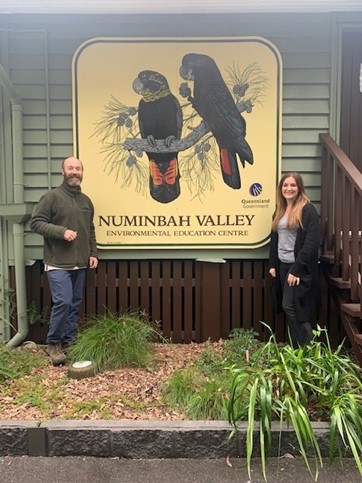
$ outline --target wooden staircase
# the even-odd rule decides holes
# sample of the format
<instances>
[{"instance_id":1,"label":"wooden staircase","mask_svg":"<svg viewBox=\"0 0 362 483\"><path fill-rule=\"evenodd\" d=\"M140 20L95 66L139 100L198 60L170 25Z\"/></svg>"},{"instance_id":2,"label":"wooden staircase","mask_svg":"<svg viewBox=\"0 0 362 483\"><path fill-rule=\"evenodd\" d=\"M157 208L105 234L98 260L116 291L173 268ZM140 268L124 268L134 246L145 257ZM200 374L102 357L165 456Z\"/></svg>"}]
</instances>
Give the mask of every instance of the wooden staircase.
<instances>
[{"instance_id":1,"label":"wooden staircase","mask_svg":"<svg viewBox=\"0 0 362 483\"><path fill-rule=\"evenodd\" d=\"M329 292L338 311L338 314L359 363L362 367L362 326L361 303L358 301L356 302L351 299L351 280L345 280L341 277L337 276L335 272L340 269L340 265L333 263L333 259L329 255L326 259L322 254L321 259L321 269L329 287Z\"/></svg>"},{"instance_id":2,"label":"wooden staircase","mask_svg":"<svg viewBox=\"0 0 362 483\"><path fill-rule=\"evenodd\" d=\"M321 134L320 138L322 146L322 162L321 221L323 236L321 259L321 267L326 279L339 316L360 365L362 366L362 263L362 175L352 162L328 134Z\"/></svg>"}]
</instances>

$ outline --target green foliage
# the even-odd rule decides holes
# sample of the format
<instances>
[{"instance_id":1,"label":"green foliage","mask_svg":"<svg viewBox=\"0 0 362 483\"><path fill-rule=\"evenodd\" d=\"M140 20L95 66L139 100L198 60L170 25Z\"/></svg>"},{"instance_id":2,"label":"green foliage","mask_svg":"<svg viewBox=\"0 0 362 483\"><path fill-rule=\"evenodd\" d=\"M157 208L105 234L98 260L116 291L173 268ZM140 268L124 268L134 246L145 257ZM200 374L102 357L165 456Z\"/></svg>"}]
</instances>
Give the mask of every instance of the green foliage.
<instances>
[{"instance_id":1,"label":"green foliage","mask_svg":"<svg viewBox=\"0 0 362 483\"><path fill-rule=\"evenodd\" d=\"M9 288L4 290L4 296L2 300L0 301L2 305L3 305L8 308L8 318L6 318L0 317L2 321L5 325L11 327L14 331L15 329L11 322L13 318L15 312L16 306L16 299L15 292L13 289ZM1 345L1 340L0 343Z\"/></svg>"},{"instance_id":2,"label":"green foliage","mask_svg":"<svg viewBox=\"0 0 362 483\"><path fill-rule=\"evenodd\" d=\"M173 373L169 380L167 380L162 389L163 396L171 406L179 406L182 408L188 408L190 400L192 397L192 393L196 391L202 379L199 375L198 371L193 367L189 367L183 369L177 370Z\"/></svg>"},{"instance_id":3,"label":"green foliage","mask_svg":"<svg viewBox=\"0 0 362 483\"><path fill-rule=\"evenodd\" d=\"M43 324L49 321L49 308L48 306L44 306L42 310L39 310L35 302L33 300L28 307L27 313L29 325L33 325L37 323Z\"/></svg>"},{"instance_id":4,"label":"green foliage","mask_svg":"<svg viewBox=\"0 0 362 483\"><path fill-rule=\"evenodd\" d=\"M188 416L192 419L219 420L225 420L227 417L227 391L230 379L227 375L224 380L218 378L206 379L200 386L195 394L191 399L187 411Z\"/></svg>"},{"instance_id":5,"label":"green foliage","mask_svg":"<svg viewBox=\"0 0 362 483\"><path fill-rule=\"evenodd\" d=\"M243 365L248 362L252 362L257 360L261 361L261 358L266 359L261 349L265 345L258 340L258 333L250 329L245 329L239 328L237 329L233 329L230 334L229 339L225 340L224 345L224 349L228 365Z\"/></svg>"},{"instance_id":6,"label":"green foliage","mask_svg":"<svg viewBox=\"0 0 362 483\"><path fill-rule=\"evenodd\" d=\"M330 421L329 451L331 460L336 456L348 452L352 454L362 475L362 387L361 370L343 350L342 344L335 350L331 350L328 335L320 328L315 334L314 340L306 347L294 349L288 345L279 345L272 336L267 344L260 343L252 331L235 330L223 343L208 343L198 360L184 368L174 372L163 387L162 393L164 401L172 408L177 409L190 419L227 420L235 427L230 436L235 434L241 421L247 421L247 431L246 440L248 469L250 474L251 460L256 451L261 457L263 472L266 480L266 461L271 447L272 423L279 420L280 426L286 424L294 428L299 451L311 473L310 458L314 459L315 472L313 476L317 478L322 462L319 444L313 429L312 421L321 420ZM129 314L118 316L106 314L82 332L78 340L69 350L68 356L75 360L92 360L99 371L121 367L148 367L152 362L152 345L149 341L161 337L144 315ZM45 354L21 348L10 350L0 343L0 375L1 397L11 397L15 404L27 404L38 409L43 417L60 417L59 412L70 379L66 378L45 381L41 371L32 371L33 367L40 368L50 364ZM73 407L61 416L67 418L84 417L94 412L105 418L111 418L111 412L107 406L110 397L98 395L91 401L74 401ZM131 407L132 401L121 401L120 395L115 395L116 401ZM135 409L139 401L133 401Z\"/></svg>"},{"instance_id":7,"label":"green foliage","mask_svg":"<svg viewBox=\"0 0 362 483\"><path fill-rule=\"evenodd\" d=\"M47 360L44 356L32 353L32 352L26 349L17 349L9 350L4 344L0 343L0 382L25 376L30 373L34 366L39 367L43 367L47 364Z\"/></svg>"},{"instance_id":8,"label":"green foliage","mask_svg":"<svg viewBox=\"0 0 362 483\"><path fill-rule=\"evenodd\" d=\"M60 418L59 408L62 406L65 395L66 385L69 380L67 377L55 378L54 379L47 377L41 370L37 369L31 374L24 377L20 377L3 387L1 392L1 396L6 398L10 396L14 405L25 406L29 409L29 418L32 419L36 413L41 419ZM44 360L47 366L49 366L49 359L44 355ZM38 355L33 353L31 355L35 361Z\"/></svg>"},{"instance_id":9,"label":"green foliage","mask_svg":"<svg viewBox=\"0 0 362 483\"><path fill-rule=\"evenodd\" d=\"M176 371L165 384L162 391L162 395L168 404L175 405L189 418L195 420L227 420L228 397L233 377L232 366L237 363L241 366L248 364L248 357L257 358L262 346L260 342L255 338L257 334L252 331L240 329L232 332L230 338L221 345L209 343L193 366Z\"/></svg>"},{"instance_id":10,"label":"green foliage","mask_svg":"<svg viewBox=\"0 0 362 483\"><path fill-rule=\"evenodd\" d=\"M315 339L307 347L294 349L287 345L280 347L272 336L262 350L263 354L262 359L256 359L248 365L234 368L230 397L228 407L228 420L235 428L231 436L236 432L239 423L244 420L248 421L247 438L247 463L250 477L251 459L254 449L254 437L258 429L263 472L266 480L265 464L271 442L271 429L272 421L286 422L293 426L299 445L299 450L310 472L309 459L310 450L314 456L316 470L314 475L316 479L322 463L320 448L312 427L311 421L317 418L331 421L330 436L330 456L332 460L336 453L341 454L343 448L352 452L359 470L362 474L361 454L362 450L362 392L361 371L342 350L342 345L335 352L331 348L326 333L326 343L320 342L318 338L324 330L320 329L315 332Z\"/></svg>"},{"instance_id":11,"label":"green foliage","mask_svg":"<svg viewBox=\"0 0 362 483\"><path fill-rule=\"evenodd\" d=\"M107 370L113 370L122 367L147 367L150 363L152 359L152 351L150 341L155 335L155 329L139 315L133 314L124 314L119 316L108 313L103 316L95 319L93 324L80 333L79 338L68 350L68 357L70 361L88 360L92 361L97 372L101 372Z\"/></svg>"},{"instance_id":12,"label":"green foliage","mask_svg":"<svg viewBox=\"0 0 362 483\"><path fill-rule=\"evenodd\" d=\"M225 369L223 378L220 372L215 373L214 377L210 376L212 369L203 373L195 364L194 366L176 371L164 385L162 392L163 397L167 404L171 406L176 407L187 416L190 420L225 420L227 417L227 388L230 384L231 373L228 374Z\"/></svg>"},{"instance_id":13,"label":"green foliage","mask_svg":"<svg viewBox=\"0 0 362 483\"><path fill-rule=\"evenodd\" d=\"M109 406L114 404L119 405L121 404L129 409L132 409L138 411L144 411L151 406L151 403L143 403L139 401L136 401L122 394L101 397L90 400L81 400L73 402L68 412L65 413L63 417L66 419L80 419L89 418L89 415L93 412L99 415L104 419L115 419L109 408Z\"/></svg>"}]
</instances>

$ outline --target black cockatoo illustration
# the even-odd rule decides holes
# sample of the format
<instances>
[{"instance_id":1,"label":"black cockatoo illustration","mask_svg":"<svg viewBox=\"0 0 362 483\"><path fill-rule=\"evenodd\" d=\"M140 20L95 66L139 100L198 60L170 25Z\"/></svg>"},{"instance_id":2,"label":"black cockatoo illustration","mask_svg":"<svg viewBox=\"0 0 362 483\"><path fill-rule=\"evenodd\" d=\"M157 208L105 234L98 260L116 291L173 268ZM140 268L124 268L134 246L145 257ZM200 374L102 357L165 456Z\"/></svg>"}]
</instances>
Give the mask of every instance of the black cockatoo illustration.
<instances>
[{"instance_id":1,"label":"black cockatoo illustration","mask_svg":"<svg viewBox=\"0 0 362 483\"><path fill-rule=\"evenodd\" d=\"M147 140L150 146L156 147L156 140L164 140L168 148L175 139L180 139L183 121L182 111L178 100L171 92L166 78L159 72L145 70L139 73L133 84L134 91L142 96L138 108L138 119L141 137ZM147 152L150 169L150 193L153 199L162 203L168 203L174 201L180 194L179 170L177 152L163 153Z\"/></svg>"},{"instance_id":2,"label":"black cockatoo illustration","mask_svg":"<svg viewBox=\"0 0 362 483\"><path fill-rule=\"evenodd\" d=\"M224 182L233 189L239 189L241 185L239 170L236 155L238 155L244 168L246 162L253 164L253 153L245 138L246 132L246 122L240 113L228 88L215 62L211 57L202 54L190 53L183 57L180 72L181 78L194 81L193 96L188 97L194 108L209 127L220 149L220 164Z\"/></svg>"}]
</instances>

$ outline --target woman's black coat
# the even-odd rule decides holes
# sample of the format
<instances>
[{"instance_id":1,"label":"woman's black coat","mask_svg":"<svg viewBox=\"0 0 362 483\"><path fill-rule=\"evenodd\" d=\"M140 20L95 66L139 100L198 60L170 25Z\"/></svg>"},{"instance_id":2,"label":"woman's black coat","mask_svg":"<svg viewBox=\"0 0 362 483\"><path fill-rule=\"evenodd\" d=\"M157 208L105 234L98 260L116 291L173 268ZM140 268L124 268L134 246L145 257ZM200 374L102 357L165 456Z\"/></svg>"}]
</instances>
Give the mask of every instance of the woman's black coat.
<instances>
[{"instance_id":1,"label":"woman's black coat","mask_svg":"<svg viewBox=\"0 0 362 483\"><path fill-rule=\"evenodd\" d=\"M294 250L295 260L289 271L292 275L300 278L300 283L294 287L297 318L298 322L305 322L310 320L321 305L319 285L319 275L318 264L320 241L320 227L319 216L313 204L309 203L303 207L302 216L302 227L298 227ZM279 271L278 246L278 235L277 231L272 231L271 236L269 263L269 268L275 268L277 276L273 281L273 287L272 292L276 308L278 312L282 310L282 297L283 289L280 284Z\"/></svg>"}]
</instances>

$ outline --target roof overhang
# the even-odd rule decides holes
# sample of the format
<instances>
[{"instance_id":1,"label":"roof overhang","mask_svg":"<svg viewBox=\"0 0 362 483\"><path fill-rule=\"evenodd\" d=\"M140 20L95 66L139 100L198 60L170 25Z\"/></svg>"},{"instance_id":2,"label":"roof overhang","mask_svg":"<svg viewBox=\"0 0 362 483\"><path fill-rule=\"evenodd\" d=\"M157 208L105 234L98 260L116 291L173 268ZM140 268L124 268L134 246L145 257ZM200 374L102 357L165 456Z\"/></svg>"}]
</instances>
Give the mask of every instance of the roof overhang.
<instances>
[{"instance_id":1,"label":"roof overhang","mask_svg":"<svg viewBox=\"0 0 362 483\"><path fill-rule=\"evenodd\" d=\"M362 0L183 0L179 2L168 0L78 0L74 3L74 0L0 0L0 14L133 14L192 14L273 13L308 13L351 12L362 11Z\"/></svg>"}]
</instances>

